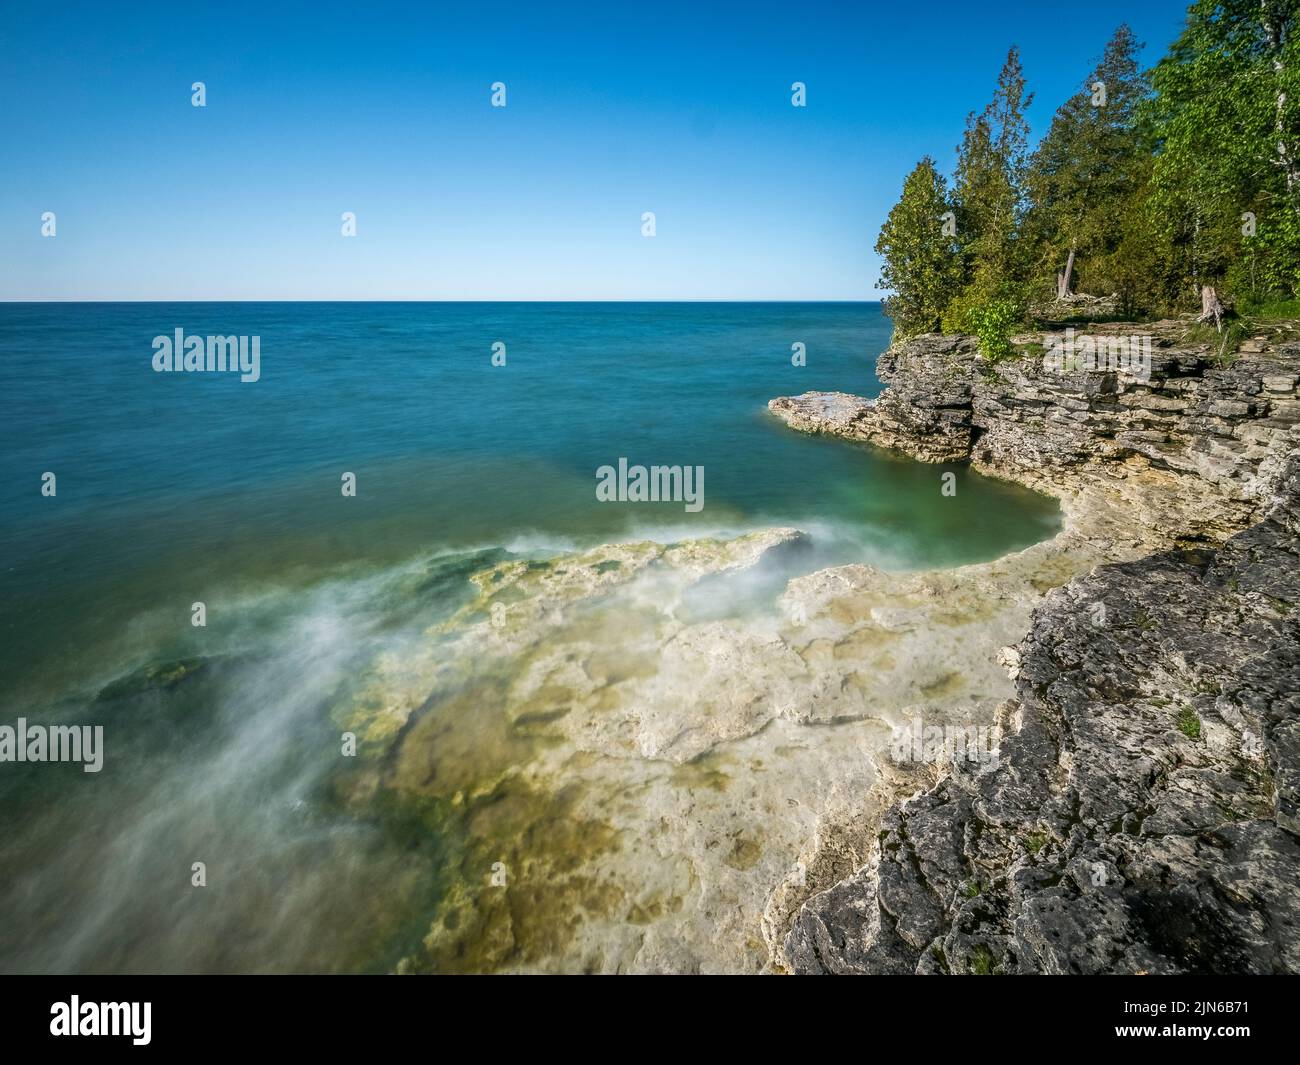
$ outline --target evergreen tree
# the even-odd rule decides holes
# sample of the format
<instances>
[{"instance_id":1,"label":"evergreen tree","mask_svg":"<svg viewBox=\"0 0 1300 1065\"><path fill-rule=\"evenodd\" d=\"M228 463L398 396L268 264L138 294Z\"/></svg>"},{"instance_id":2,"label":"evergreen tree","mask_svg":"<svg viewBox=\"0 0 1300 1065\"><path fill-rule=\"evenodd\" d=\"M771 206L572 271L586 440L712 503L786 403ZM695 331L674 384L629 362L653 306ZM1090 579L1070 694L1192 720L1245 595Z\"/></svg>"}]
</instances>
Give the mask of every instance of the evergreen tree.
<instances>
[{"instance_id":1,"label":"evergreen tree","mask_svg":"<svg viewBox=\"0 0 1300 1065\"><path fill-rule=\"evenodd\" d=\"M886 301L885 308L893 320L896 336L905 337L939 329L944 310L961 284L961 263L957 244L944 216L951 210L945 178L938 172L932 159L928 157L921 160L905 181L901 198L890 212L874 248L883 258L882 284L893 290L894 295Z\"/></svg>"},{"instance_id":2,"label":"evergreen tree","mask_svg":"<svg viewBox=\"0 0 1300 1065\"><path fill-rule=\"evenodd\" d=\"M1300 295L1300 0L1193 0L1182 35L1148 76L1138 66L1139 45L1128 26L1119 26L1081 90L1060 106L1045 137L1030 158L1025 110L1031 102L1016 48L1009 51L990 104L967 119L948 200L947 185L928 157L912 172L875 245L884 260L883 282L896 292L888 306L901 336L934 329L977 332L986 355L995 358L1010 351L1008 335L1025 313L1032 284L1067 296L1076 284L1095 293L1118 292L1126 313L1165 311L1199 300L1203 313L1221 314L1218 288L1248 302ZM939 221L951 209L957 234L945 233Z\"/></svg>"},{"instance_id":3,"label":"evergreen tree","mask_svg":"<svg viewBox=\"0 0 1300 1065\"><path fill-rule=\"evenodd\" d=\"M945 321L946 327L961 329L972 311L991 300L1021 302L1020 286L1026 272L1021 238L1028 156L1028 127L1024 113L1033 98L1025 93L1025 81L1017 48L1011 48L1001 71L993 98L981 114L970 114L958 155L954 189L959 241L962 246L965 287L960 297L949 306Z\"/></svg>"},{"instance_id":4,"label":"evergreen tree","mask_svg":"<svg viewBox=\"0 0 1300 1065\"><path fill-rule=\"evenodd\" d=\"M1137 131L1137 108L1149 92L1147 80L1139 70L1137 56L1140 46L1128 26L1121 24L1107 45L1101 61L1088 77L1082 90L1061 105L1033 158L1029 176L1033 233L1041 266L1053 276L1057 298L1070 294L1080 263L1086 266L1089 284L1096 290L1116 291L1123 286L1104 267L1122 241L1126 226L1132 226L1131 207L1142 189L1147 153Z\"/></svg>"}]
</instances>

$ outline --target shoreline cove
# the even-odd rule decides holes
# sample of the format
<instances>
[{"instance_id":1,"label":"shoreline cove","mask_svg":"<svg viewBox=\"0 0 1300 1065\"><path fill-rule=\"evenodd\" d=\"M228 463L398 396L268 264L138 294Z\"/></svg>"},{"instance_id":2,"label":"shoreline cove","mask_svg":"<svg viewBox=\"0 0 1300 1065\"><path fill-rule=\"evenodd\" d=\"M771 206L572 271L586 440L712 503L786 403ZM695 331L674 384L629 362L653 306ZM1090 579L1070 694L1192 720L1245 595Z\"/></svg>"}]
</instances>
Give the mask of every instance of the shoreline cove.
<instances>
[{"instance_id":1,"label":"shoreline cove","mask_svg":"<svg viewBox=\"0 0 1300 1065\"><path fill-rule=\"evenodd\" d=\"M203 863L223 905L199 910L192 887L141 894L135 872L98 855L96 906L77 916L58 964L131 971L162 955L177 969L445 972L863 972L1088 970L1095 937L1065 937L1066 961L1043 945L1081 905L1115 905L1130 921L1133 971L1182 971L1197 960L1161 958L1159 926L1172 906L1119 859L1137 823L1118 794L1086 840L1074 838L1072 767L1093 762L1152 809L1168 799L1141 791L1101 749L1062 750L1059 725L1033 731L1046 654L1067 678L1100 654L1142 664L1155 686L1130 718L1103 707L1097 728L1150 731L1117 749L1160 761L1159 781L1234 767L1248 782L1233 806L1258 815L1276 791L1279 815L1253 818L1276 874L1290 863L1285 724L1227 686L1211 695L1196 660L1229 677L1255 660L1235 642L1178 654L1158 645L1168 610L1140 578L1151 565L1199 597L1208 560L1282 504L1297 432L1297 352L1284 344L1226 368L1155 333L1149 382L1019 360L987 367L966 338L924 338L880 355L881 397L818 393L771 402L769 409L793 427L846 438L857 446L806 441L804 461L857 459L883 479L921 473L935 499L946 463L957 470L958 499L997 498L960 466L1060 500L1052 535L996 557L955 566L823 562L817 527L735 520L710 497L709 527L647 525L618 534L518 536L508 546L445 547L298 583L252 582L232 596L206 596L208 631L104 680L84 721L115 720L114 757L101 776L124 783L143 768L135 822L110 830L115 848L151 870L177 849ZM1213 610L1257 635L1280 624L1288 588L1274 580L1254 598ZM986 760L897 757L899 732L919 726L924 736L973 737ZM1025 947L997 916L1021 910L1060 917ZM1066 788L1025 812L996 782L1010 778ZM1011 894L1039 867L1061 896L1056 905ZM19 940L10 966L38 970L42 943ZM1259 576L1243 570L1213 595L1249 596ZM1242 967L1273 965L1281 945L1232 956ZM959 844L971 823L992 849L967 855ZM996 904L987 936L970 933L971 913ZM1127 598L1108 583L1111 571L1147 590ZM228 928L259 929L255 956ZM339 943L325 936L341 911L352 915ZM264 918L269 883L279 883L273 927ZM131 632L136 648L152 647L145 618ZM1024 510L1026 528L1043 529L1043 508ZM763 432L795 437L765 413ZM272 797L254 810L240 804L248 793ZM1187 868L1218 870L1197 854Z\"/></svg>"},{"instance_id":2,"label":"shoreline cove","mask_svg":"<svg viewBox=\"0 0 1300 1065\"><path fill-rule=\"evenodd\" d=\"M946 563L993 559L1059 529L1059 509L1043 496L955 469L960 505L940 493L936 470L854 445L826 445L784 431L762 407L783 386L849 377L872 387L870 354L888 340L880 308L777 305L289 306L87 306L71 331L60 308L16 307L0 318L7 345L46 352L43 377L20 388L11 462L59 472L57 500L18 490L5 504L8 720L103 725L111 749L100 774L7 764L0 785L17 827L0 842L0 903L12 916L0 960L8 971L547 971L763 971L773 957L762 927L773 885L817 885L826 874L808 843L875 799L874 755L890 738L874 704L922 707L947 691L970 701L991 724L996 668L955 676L905 630L909 598L881 603L881 624L848 630L787 594L787 583L850 559L910 575ZM201 373L180 388L130 353L177 320L191 333L274 337L275 362L253 390ZM692 514L680 503L602 504L593 498L592 471L619 456L708 467L707 506ZM503 368L486 366L476 337L530 337ZM818 358L796 370L785 356L793 334ZM851 667L835 687L819 685L837 660ZM88 387L69 396L63 385L75 365ZM356 473L357 496L340 496L341 470ZM969 623L952 615L945 631L964 642ZM53 432L54 408L83 428Z\"/></svg>"}]
</instances>

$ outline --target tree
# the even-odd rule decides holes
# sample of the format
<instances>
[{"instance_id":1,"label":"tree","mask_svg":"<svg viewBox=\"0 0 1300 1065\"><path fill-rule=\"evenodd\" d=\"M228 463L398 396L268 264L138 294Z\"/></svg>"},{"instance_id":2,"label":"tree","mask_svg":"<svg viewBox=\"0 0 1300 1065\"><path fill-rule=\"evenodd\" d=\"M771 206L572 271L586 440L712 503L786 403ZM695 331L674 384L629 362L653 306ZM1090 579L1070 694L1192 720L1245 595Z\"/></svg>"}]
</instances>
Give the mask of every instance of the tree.
<instances>
[{"instance_id":1,"label":"tree","mask_svg":"<svg viewBox=\"0 0 1300 1065\"><path fill-rule=\"evenodd\" d=\"M909 177L875 247L882 256L897 330L904 335L934 328L978 332L985 354L1005 353L1009 331L1025 314L1033 286L1053 287L1059 299L1079 285L1118 294L1125 314L1199 306L1203 318L1219 321L1235 300L1259 302L1300 295L1300 0L1192 0L1182 34L1149 75L1138 68L1139 45L1128 26L1119 26L1081 90L1065 101L1031 157L1025 112L1030 103L1017 49L1010 48L990 104L968 116L954 171L950 204L945 183L927 157ZM950 208L956 223L955 236L934 224Z\"/></svg>"},{"instance_id":2,"label":"tree","mask_svg":"<svg viewBox=\"0 0 1300 1065\"><path fill-rule=\"evenodd\" d=\"M1025 203L1025 182L1028 158L1028 126L1024 114L1033 97L1025 94L1025 80L1017 49L1012 46L1000 74L994 96L981 114L971 113L959 150L953 194L966 283L962 295L950 305L945 324L952 328L966 328L965 321L973 309L990 300L1010 298L1019 302L1019 286L1025 274L1021 233Z\"/></svg>"},{"instance_id":3,"label":"tree","mask_svg":"<svg viewBox=\"0 0 1300 1065\"><path fill-rule=\"evenodd\" d=\"M1129 317L1156 309L1161 311L1178 303L1183 281L1166 237L1150 204L1150 175L1153 163L1149 155L1136 160L1133 194L1126 200L1115 205L1103 204L1103 210L1114 210L1117 241L1111 250L1094 249L1091 259L1083 261L1085 285L1095 292L1112 292L1119 295L1119 311Z\"/></svg>"},{"instance_id":4,"label":"tree","mask_svg":"<svg viewBox=\"0 0 1300 1065\"><path fill-rule=\"evenodd\" d=\"M1190 6L1184 31L1151 74L1155 95L1148 106L1156 138L1151 203L1161 226L1179 255L1189 292L1215 286L1231 275L1231 289L1252 288L1260 278L1297 290L1296 262L1300 260L1300 50L1297 40L1300 0L1198 0Z\"/></svg>"},{"instance_id":5,"label":"tree","mask_svg":"<svg viewBox=\"0 0 1300 1065\"><path fill-rule=\"evenodd\" d=\"M924 157L905 180L901 198L890 212L874 248L883 258L882 284L895 293L886 301L886 310L893 319L896 335L904 337L938 329L945 309L959 288L961 280L961 262L956 240L945 216L951 209L945 180L930 157Z\"/></svg>"},{"instance_id":6,"label":"tree","mask_svg":"<svg viewBox=\"0 0 1300 1065\"><path fill-rule=\"evenodd\" d=\"M1078 261L1094 261L1093 280L1113 292L1120 287L1097 268L1122 242L1129 205L1140 191L1147 152L1137 133L1137 110L1150 88L1136 62L1140 45L1127 25L1120 25L1107 45L1101 60L1088 77L1083 88L1060 107L1032 159L1028 180L1033 234L1042 267L1054 274L1057 299L1071 294Z\"/></svg>"}]
</instances>

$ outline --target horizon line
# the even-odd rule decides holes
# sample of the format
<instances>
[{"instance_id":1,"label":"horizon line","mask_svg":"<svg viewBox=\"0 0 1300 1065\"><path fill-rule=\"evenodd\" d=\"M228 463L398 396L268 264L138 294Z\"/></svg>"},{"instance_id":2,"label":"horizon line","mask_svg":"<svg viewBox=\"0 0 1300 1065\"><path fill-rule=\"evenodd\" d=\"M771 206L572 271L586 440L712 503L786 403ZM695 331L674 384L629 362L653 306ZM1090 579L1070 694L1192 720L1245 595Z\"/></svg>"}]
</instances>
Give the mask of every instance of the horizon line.
<instances>
[{"instance_id":1,"label":"horizon line","mask_svg":"<svg viewBox=\"0 0 1300 1065\"><path fill-rule=\"evenodd\" d=\"M354 298L340 299L327 298L311 299L255 298L224 299L218 298L92 299L69 297L46 297L31 299L0 298L0 304L92 303L115 304L190 303L469 303L736 303L795 303L818 304L826 303L859 304L883 303L883 299L801 299L761 298L747 299L702 297L684 298L615 298L595 299L485 298L463 299L358 299Z\"/></svg>"}]
</instances>

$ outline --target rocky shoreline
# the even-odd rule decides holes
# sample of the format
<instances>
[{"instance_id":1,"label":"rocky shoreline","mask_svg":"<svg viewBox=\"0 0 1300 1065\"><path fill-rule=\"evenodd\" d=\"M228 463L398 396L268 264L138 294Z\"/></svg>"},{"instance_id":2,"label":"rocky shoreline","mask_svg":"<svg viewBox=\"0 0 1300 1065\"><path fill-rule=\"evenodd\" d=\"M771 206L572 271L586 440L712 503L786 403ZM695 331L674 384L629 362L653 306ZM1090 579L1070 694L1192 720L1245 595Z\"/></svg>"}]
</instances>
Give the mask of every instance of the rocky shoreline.
<instances>
[{"instance_id":1,"label":"rocky shoreline","mask_svg":"<svg viewBox=\"0 0 1300 1065\"><path fill-rule=\"evenodd\" d=\"M877 823L858 826L875 837L858 867L801 903L783 943L783 968L814 973L1300 972L1298 788L1300 757L1300 344L1267 335L1247 342L1238 358L1222 365L1208 346L1181 342L1176 322L1139 327L1155 334L1150 378L1111 372L1054 370L1035 353L993 366L979 359L969 338L926 336L882 354L876 371L888 387L877 401L827 392L771 401L770 409L793 428L862 440L932 462L958 461L1061 497L1068 524L1046 555L1078 564L1033 610L1026 637L999 655L1015 686L997 712L1003 735L996 763L979 768L957 761L937 784L889 807ZM1121 336L1135 327L1101 327L1092 331ZM1050 586L1047 572L1026 578Z\"/></svg>"}]
</instances>

